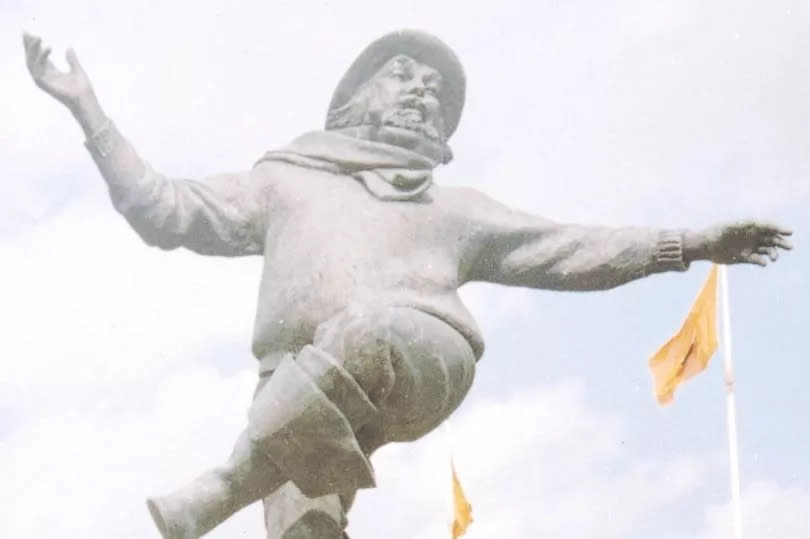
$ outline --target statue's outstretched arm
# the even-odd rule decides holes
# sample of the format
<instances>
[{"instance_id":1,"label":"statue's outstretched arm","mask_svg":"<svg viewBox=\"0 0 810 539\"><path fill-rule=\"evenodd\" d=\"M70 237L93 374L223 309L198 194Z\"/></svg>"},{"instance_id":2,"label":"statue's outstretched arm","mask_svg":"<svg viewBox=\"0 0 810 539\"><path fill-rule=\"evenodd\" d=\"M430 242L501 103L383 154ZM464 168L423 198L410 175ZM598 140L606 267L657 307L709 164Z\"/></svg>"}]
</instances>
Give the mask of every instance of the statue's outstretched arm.
<instances>
[{"instance_id":1,"label":"statue's outstretched arm","mask_svg":"<svg viewBox=\"0 0 810 539\"><path fill-rule=\"evenodd\" d=\"M27 65L34 81L39 87L65 105L72 113L85 133L87 147L107 183L114 206L148 244L167 249L185 247L202 254L235 256L261 253L264 233L262 225L261 196L255 190L259 188L250 181L249 173L220 175L203 182L165 178L141 159L132 145L120 133L104 113L96 97L89 79L72 50L68 50L67 57L70 68L68 72L59 71L49 59L50 48L43 48L40 38L24 34L24 43Z\"/></svg>"},{"instance_id":2,"label":"statue's outstretched arm","mask_svg":"<svg viewBox=\"0 0 810 539\"><path fill-rule=\"evenodd\" d=\"M667 271L685 271L693 260L707 260L722 264L750 263L763 266L777 259L779 250L792 248L786 237L790 231L771 224L748 221L722 225L699 231L680 229L616 228L561 224L507 208L487 198L477 210L476 224L472 225L470 259L466 264L467 280L492 282L524 287L577 291L609 289L652 274Z\"/></svg>"}]
</instances>

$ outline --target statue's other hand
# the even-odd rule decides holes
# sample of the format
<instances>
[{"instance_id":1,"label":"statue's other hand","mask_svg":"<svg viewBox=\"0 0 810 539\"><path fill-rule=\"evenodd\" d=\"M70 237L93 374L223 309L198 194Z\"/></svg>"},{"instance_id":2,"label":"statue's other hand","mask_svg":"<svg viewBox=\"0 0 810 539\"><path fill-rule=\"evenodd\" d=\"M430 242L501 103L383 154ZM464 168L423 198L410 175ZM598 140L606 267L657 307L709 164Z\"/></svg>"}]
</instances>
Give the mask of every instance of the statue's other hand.
<instances>
[{"instance_id":1,"label":"statue's other hand","mask_svg":"<svg viewBox=\"0 0 810 539\"><path fill-rule=\"evenodd\" d=\"M766 266L769 260L773 262L778 259L780 249L788 250L792 249L791 243L785 238L793 232L775 224L750 221L742 221L712 228L705 232L705 246L708 259L719 264L728 264L747 263Z\"/></svg>"},{"instance_id":2,"label":"statue's other hand","mask_svg":"<svg viewBox=\"0 0 810 539\"><path fill-rule=\"evenodd\" d=\"M36 85L72 110L78 108L83 100L94 95L89 79L81 66L75 53L72 49L68 49L66 56L70 68L68 72L63 72L56 68L49 58L51 47L43 47L41 38L25 33L23 37L27 66Z\"/></svg>"}]
</instances>

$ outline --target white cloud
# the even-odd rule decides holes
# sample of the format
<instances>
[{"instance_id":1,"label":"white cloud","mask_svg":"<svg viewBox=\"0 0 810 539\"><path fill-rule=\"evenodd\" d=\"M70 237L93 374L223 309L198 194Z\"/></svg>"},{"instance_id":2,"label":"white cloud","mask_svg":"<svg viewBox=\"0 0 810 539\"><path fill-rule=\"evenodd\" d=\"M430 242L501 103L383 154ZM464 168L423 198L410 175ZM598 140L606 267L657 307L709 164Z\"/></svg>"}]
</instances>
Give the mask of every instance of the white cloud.
<instances>
[{"instance_id":1,"label":"white cloud","mask_svg":"<svg viewBox=\"0 0 810 539\"><path fill-rule=\"evenodd\" d=\"M1 259L14 262L0 267L0 292L11 309L0 311L0 320L10 331L4 341L10 359L0 385L0 404L19 405L33 414L49 406L61 406L55 395L62 395L63 385L80 385L73 398L92 402L100 396L114 400L131 398L129 384L117 385L124 378L137 387L157 380L174 369L195 364L195 358L213 345L222 342L240 343L243 356L229 359L232 364L253 367L255 362L250 354L250 334L259 260L221 263L179 252L168 254L145 247L112 210L97 213L96 204L74 204L44 226L36 227L0 246ZM36 391L37 399L29 398Z\"/></svg>"},{"instance_id":2,"label":"white cloud","mask_svg":"<svg viewBox=\"0 0 810 539\"><path fill-rule=\"evenodd\" d=\"M175 370L153 384L138 384L142 399L122 402L112 411L102 404L77 409L72 397L80 395L83 388L66 386L59 396L64 403L62 410L39 414L0 443L0 474L5 480L0 496L0 535L24 539L50 536L56 529L64 537L101 537L142 538L156 535L144 504L145 496L163 494L227 458L232 440L243 426L254 376L253 372L246 370L224 379L210 367ZM212 537L227 537L240 527L249 526L254 537L260 535L261 519L254 508L229 524ZM132 390L127 380L121 380L117 386Z\"/></svg>"},{"instance_id":3,"label":"white cloud","mask_svg":"<svg viewBox=\"0 0 810 539\"><path fill-rule=\"evenodd\" d=\"M97 213L98 202L71 205L49 221L49 226L35 227L0 245L0 258L14 263L0 267L0 294L11 308L0 311L0 323L4 328L4 376L0 377L0 416L10 422L0 439L0 473L5 487L0 494L0 536L21 538L48 537L55 529L67 537L146 537L155 533L144 504L145 496L163 494L205 470L224 461L244 424L257 372L249 347L258 261L223 264L178 252L169 254L146 248L112 211ZM230 537L243 528L261 534L260 508L255 507L229 522L212 537ZM225 350L233 356L210 361L210 349Z\"/></svg>"},{"instance_id":4,"label":"white cloud","mask_svg":"<svg viewBox=\"0 0 810 539\"><path fill-rule=\"evenodd\" d=\"M810 489L793 486L787 486L765 481L758 481L750 484L743 492L741 503L744 533L748 537L763 537L785 539L803 539L810 536ZM698 533L689 535L689 539L724 539L732 537L733 523L731 505L728 503L707 509L705 525Z\"/></svg>"},{"instance_id":5,"label":"white cloud","mask_svg":"<svg viewBox=\"0 0 810 539\"><path fill-rule=\"evenodd\" d=\"M349 528L358 538L379 535L381 511L385 513L386 536L395 539L440 538L446 535L449 512L449 456L452 449L462 483L473 506L475 522L468 535L471 539L504 536L513 537L626 538L650 510L660 511L697 489L701 482L701 462L693 456L665 457L626 465L621 459L623 425L615 416L589 408L579 385L571 384L550 388L535 388L504 399L484 399L464 407L450 427L414 444L386 447L373 459L378 469L378 490L360 494Z\"/></svg>"}]
</instances>

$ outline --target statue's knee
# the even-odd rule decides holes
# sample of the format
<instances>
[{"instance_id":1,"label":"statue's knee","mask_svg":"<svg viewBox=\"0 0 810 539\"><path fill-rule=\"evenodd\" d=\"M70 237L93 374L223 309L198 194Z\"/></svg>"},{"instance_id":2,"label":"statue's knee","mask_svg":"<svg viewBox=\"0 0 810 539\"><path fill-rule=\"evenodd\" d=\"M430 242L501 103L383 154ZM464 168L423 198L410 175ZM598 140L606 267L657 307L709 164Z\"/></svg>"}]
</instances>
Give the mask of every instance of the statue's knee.
<instances>
[{"instance_id":1,"label":"statue's knee","mask_svg":"<svg viewBox=\"0 0 810 539\"><path fill-rule=\"evenodd\" d=\"M396 355L395 336L392 329L392 318L388 311L378 311L361 315L351 320L344 328L342 338L342 357L344 366L366 392L374 403L382 401L390 392L394 385L395 377L393 362Z\"/></svg>"},{"instance_id":2,"label":"statue's knee","mask_svg":"<svg viewBox=\"0 0 810 539\"><path fill-rule=\"evenodd\" d=\"M394 387L397 369L402 357L413 343L421 338L421 329L418 312L406 307L391 307L379 309L369 309L361 307L350 307L320 326L315 334L314 345L338 359L375 404L381 403L391 392Z\"/></svg>"}]
</instances>

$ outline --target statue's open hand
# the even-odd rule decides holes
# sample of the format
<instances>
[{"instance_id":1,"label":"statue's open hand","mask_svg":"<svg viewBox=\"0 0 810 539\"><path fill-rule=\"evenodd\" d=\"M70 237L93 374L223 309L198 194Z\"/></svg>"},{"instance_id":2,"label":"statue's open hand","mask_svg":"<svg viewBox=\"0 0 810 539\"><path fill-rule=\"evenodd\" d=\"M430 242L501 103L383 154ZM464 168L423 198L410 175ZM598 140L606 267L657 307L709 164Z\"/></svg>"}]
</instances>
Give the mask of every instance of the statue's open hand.
<instances>
[{"instance_id":1,"label":"statue's open hand","mask_svg":"<svg viewBox=\"0 0 810 539\"><path fill-rule=\"evenodd\" d=\"M789 250L793 246L785 237L791 235L791 231L773 224L750 221L744 221L720 226L707 230L704 237L704 245L708 259L719 264L728 264L747 263L766 266L769 259L772 263L778 259L780 249Z\"/></svg>"},{"instance_id":2,"label":"statue's open hand","mask_svg":"<svg viewBox=\"0 0 810 539\"><path fill-rule=\"evenodd\" d=\"M72 49L68 49L66 56L70 68L68 72L63 72L57 69L49 58L52 48L42 46L41 38L25 33L23 37L27 66L37 86L73 110L80 106L82 100L93 95L93 91L89 79L80 65L75 53Z\"/></svg>"}]
</instances>

